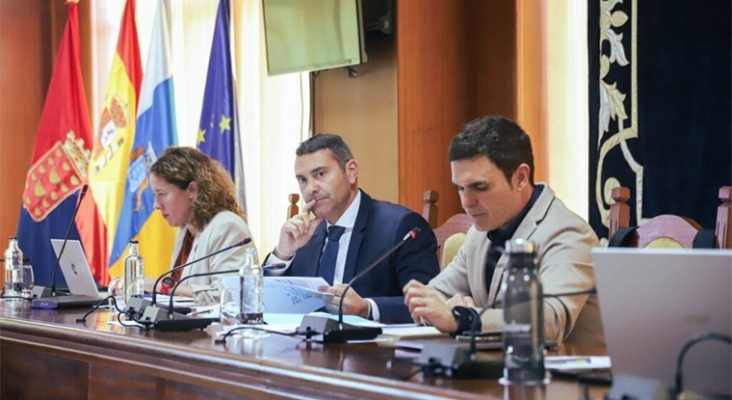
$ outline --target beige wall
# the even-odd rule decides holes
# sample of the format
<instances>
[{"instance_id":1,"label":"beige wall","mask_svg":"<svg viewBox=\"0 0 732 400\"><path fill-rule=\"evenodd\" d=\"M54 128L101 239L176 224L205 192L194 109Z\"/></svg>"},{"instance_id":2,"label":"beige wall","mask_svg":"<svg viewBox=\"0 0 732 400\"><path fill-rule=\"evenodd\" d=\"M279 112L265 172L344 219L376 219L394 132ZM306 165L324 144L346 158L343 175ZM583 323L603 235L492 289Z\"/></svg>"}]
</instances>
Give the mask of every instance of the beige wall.
<instances>
[{"instance_id":1,"label":"beige wall","mask_svg":"<svg viewBox=\"0 0 732 400\"><path fill-rule=\"evenodd\" d=\"M399 203L397 112L397 95L396 42L394 36L369 36L367 49L370 62L352 68L358 75L350 78L347 70L343 68L325 71L318 74L314 82L314 133L335 133L341 135L349 145L360 167L359 178L359 186L375 198L391 201L395 203Z\"/></svg>"}]
</instances>

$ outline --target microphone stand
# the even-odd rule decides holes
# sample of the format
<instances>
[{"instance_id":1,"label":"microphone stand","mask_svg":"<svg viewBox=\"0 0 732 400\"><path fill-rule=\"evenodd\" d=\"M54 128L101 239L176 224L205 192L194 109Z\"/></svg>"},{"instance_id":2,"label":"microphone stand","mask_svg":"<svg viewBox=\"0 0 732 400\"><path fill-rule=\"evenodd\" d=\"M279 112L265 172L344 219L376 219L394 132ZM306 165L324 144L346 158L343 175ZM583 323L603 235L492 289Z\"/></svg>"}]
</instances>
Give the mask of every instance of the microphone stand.
<instances>
[{"instance_id":1,"label":"microphone stand","mask_svg":"<svg viewBox=\"0 0 732 400\"><path fill-rule=\"evenodd\" d=\"M160 275L155 282L153 287L152 300L152 305L155 305L156 303L157 288L161 280L167 275L204 260L229 250L243 246L251 242L251 238L246 238L230 246L207 255L182 265L171 269Z\"/></svg>"},{"instance_id":2,"label":"microphone stand","mask_svg":"<svg viewBox=\"0 0 732 400\"><path fill-rule=\"evenodd\" d=\"M40 286L35 286L32 290L32 298L39 298L56 297L57 272L60 267L60 260L64 252L69 236L72 227L75 221L75 218L80 208L81 203L85 196L88 190L88 184L84 184L79 195L72 217L66 231L63 242L54 266L52 276L52 282L50 290L46 287Z\"/></svg>"},{"instance_id":3,"label":"microphone stand","mask_svg":"<svg viewBox=\"0 0 732 400\"><path fill-rule=\"evenodd\" d=\"M238 274L240 269L231 269L233 270L228 270L211 272L195 274L192 274L185 277L178 281L171 291L169 300L168 317L169 319L173 319L173 310L174 298L175 292L182 282L191 278L230 274Z\"/></svg>"},{"instance_id":4,"label":"microphone stand","mask_svg":"<svg viewBox=\"0 0 732 400\"><path fill-rule=\"evenodd\" d=\"M339 304L338 319L337 324L334 324L335 321L329 317L325 317L313 315L305 315L298 330L302 334L309 338L321 334L323 339L323 343L342 343L351 340L370 340L375 338L382 333L381 327L363 327L350 325L343 322L343 303L347 292L352 287L353 283L368 273L386 258L402 246L410 239L415 238L420 229L416 226L406 234L403 239L351 279L341 295Z\"/></svg>"},{"instance_id":5,"label":"microphone stand","mask_svg":"<svg viewBox=\"0 0 732 400\"><path fill-rule=\"evenodd\" d=\"M161 331L182 331L196 329L204 329L218 318L192 318L182 314L174 312L173 305L173 301L176 289L186 280L191 278L198 277L232 274L239 273L238 269L218 271L189 275L178 281L171 291L170 296L170 302L167 310L157 306L150 305L146 307L143 315L139 322L145 325L149 329L153 327Z\"/></svg>"},{"instance_id":6,"label":"microphone stand","mask_svg":"<svg viewBox=\"0 0 732 400\"><path fill-rule=\"evenodd\" d=\"M173 268L165 272L158 277L153 286L152 293L152 298L150 302L142 297L134 297L129 299L128 304L125 305L125 309L126 313L142 315L147 307L157 305L157 288L162 279L167 275L214 256L227 251L250 243L252 238L246 238L228 247L219 250L182 265Z\"/></svg>"}]
</instances>

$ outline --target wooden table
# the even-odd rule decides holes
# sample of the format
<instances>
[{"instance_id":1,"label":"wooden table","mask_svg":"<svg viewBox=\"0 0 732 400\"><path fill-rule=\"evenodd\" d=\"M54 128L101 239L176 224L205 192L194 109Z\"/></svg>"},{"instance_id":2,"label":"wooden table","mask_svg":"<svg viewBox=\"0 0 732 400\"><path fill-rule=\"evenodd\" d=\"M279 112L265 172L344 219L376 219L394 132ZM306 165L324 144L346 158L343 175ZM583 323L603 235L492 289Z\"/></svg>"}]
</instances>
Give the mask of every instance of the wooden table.
<instances>
[{"instance_id":1,"label":"wooden table","mask_svg":"<svg viewBox=\"0 0 732 400\"><path fill-rule=\"evenodd\" d=\"M556 378L545 388L505 388L494 380L457 380L442 378L425 378L419 373L404 382L385 367L393 357L415 357L416 353L405 352L381 343L330 345L304 342L300 339L271 334L261 339L230 339L226 345L214 343L213 339L202 331L178 332L154 332L108 324L114 316L108 311L96 311L83 324L75 323L82 311L33 310L28 303L7 303L0 303L0 398L6 399L165 399L320 398L334 399L377 398L431 399L436 398L485 399L520 398L541 399L581 399L583 390L575 381ZM591 349L563 346L557 350L557 354L598 354ZM591 397L598 400L609 388L601 386L590 388ZM408 363L394 362L397 372L404 374L411 369ZM490 356L501 357L500 351Z\"/></svg>"}]
</instances>

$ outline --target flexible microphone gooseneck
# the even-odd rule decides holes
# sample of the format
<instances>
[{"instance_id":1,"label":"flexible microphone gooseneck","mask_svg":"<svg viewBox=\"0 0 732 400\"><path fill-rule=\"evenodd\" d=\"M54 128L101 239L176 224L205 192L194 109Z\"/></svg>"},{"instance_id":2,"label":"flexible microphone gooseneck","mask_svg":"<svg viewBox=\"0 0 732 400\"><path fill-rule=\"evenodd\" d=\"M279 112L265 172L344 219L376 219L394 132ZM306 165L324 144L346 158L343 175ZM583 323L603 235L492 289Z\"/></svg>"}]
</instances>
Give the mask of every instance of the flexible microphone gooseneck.
<instances>
[{"instance_id":1,"label":"flexible microphone gooseneck","mask_svg":"<svg viewBox=\"0 0 732 400\"><path fill-rule=\"evenodd\" d=\"M153 327L160 331L181 331L197 329L203 329L218 318L192 318L184 314L176 312L173 307L173 300L176 290L182 282L190 278L208 276L239 273L238 269L219 271L189 275L179 280L172 289L170 295L170 302L167 309L151 305L146 306L142 316L137 322L149 329Z\"/></svg>"},{"instance_id":2,"label":"flexible microphone gooseneck","mask_svg":"<svg viewBox=\"0 0 732 400\"><path fill-rule=\"evenodd\" d=\"M251 238L246 238L228 247L219 250L182 265L171 269L165 272L158 277L153 286L151 300L148 300L140 296L131 297L125 306L125 312L131 315L142 317L147 307L156 306L157 302L158 286L163 278L167 275L214 256L227 251L247 244L251 242Z\"/></svg>"},{"instance_id":3,"label":"flexible microphone gooseneck","mask_svg":"<svg viewBox=\"0 0 732 400\"><path fill-rule=\"evenodd\" d=\"M170 293L169 306L168 311L168 315L169 319L173 318L173 301L176 289L181 285L181 283L188 279L196 277L202 277L219 275L232 274L236 274L240 273L238 267L237 269L218 271L209 272L189 275L180 279L173 287Z\"/></svg>"},{"instance_id":4,"label":"flexible microphone gooseneck","mask_svg":"<svg viewBox=\"0 0 732 400\"><path fill-rule=\"evenodd\" d=\"M338 321L335 321L329 317L325 317L316 315L305 315L298 330L300 334L310 338L317 335L322 335L323 343L340 343L352 340L370 340L382 333L381 327L362 327L352 326L343 323L343 303L346 294L353 284L356 281L369 272L390 255L402 246L410 239L415 238L420 229L416 226L406 234L403 239L387 251L350 280L346 288L341 295L341 299L339 303Z\"/></svg>"},{"instance_id":5,"label":"flexible microphone gooseneck","mask_svg":"<svg viewBox=\"0 0 732 400\"><path fill-rule=\"evenodd\" d=\"M153 287L152 300L151 305L156 305L156 301L157 289L160 282L165 276L175 272L191 265L207 259L214 256L227 251L233 249L243 246L251 242L251 238L246 238L228 247L219 250L177 267L171 269L165 272L158 277Z\"/></svg>"},{"instance_id":6,"label":"flexible microphone gooseneck","mask_svg":"<svg viewBox=\"0 0 732 400\"><path fill-rule=\"evenodd\" d=\"M75 218L80 208L81 203L87 192L88 188L88 184L84 184L82 188L75 207L74 212L71 219L65 234L61 249L60 249L52 275L51 297L56 297L56 282L57 272L60 266L60 260L64 252L69 236L72 227L75 221ZM44 297L43 295L38 297Z\"/></svg>"},{"instance_id":7,"label":"flexible microphone gooseneck","mask_svg":"<svg viewBox=\"0 0 732 400\"><path fill-rule=\"evenodd\" d=\"M410 239L414 239L421 228L415 227L406 234L402 239L402 240L395 245L380 257L359 273L352 278L343 292L339 303L338 320L339 326L343 325L343 304L347 291L352 287L353 283L369 272L385 259L402 246Z\"/></svg>"}]
</instances>

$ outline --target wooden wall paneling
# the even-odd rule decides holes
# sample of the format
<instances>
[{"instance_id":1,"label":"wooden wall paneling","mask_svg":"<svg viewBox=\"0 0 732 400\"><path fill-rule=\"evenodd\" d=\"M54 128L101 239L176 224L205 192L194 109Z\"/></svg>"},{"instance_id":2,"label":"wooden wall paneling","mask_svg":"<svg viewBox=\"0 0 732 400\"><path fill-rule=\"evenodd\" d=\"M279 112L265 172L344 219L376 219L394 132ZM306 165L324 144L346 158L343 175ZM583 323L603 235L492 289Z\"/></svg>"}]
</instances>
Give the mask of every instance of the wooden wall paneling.
<instances>
[{"instance_id":1,"label":"wooden wall paneling","mask_svg":"<svg viewBox=\"0 0 732 400\"><path fill-rule=\"evenodd\" d=\"M399 203L421 213L424 191L437 190L441 195L438 222L444 221L448 216L461 211L458 199L451 181L449 165L447 161L447 149L450 140L469 118L470 63L474 62L475 56L469 51L466 24L466 0L437 0L426 2L418 0L399 0L397 4L398 91L399 139Z\"/></svg>"},{"instance_id":2,"label":"wooden wall paneling","mask_svg":"<svg viewBox=\"0 0 732 400\"><path fill-rule=\"evenodd\" d=\"M546 142L547 132L547 99L546 64L545 26L546 5L544 0L516 0L516 91L516 120L531 137L535 168L535 181L547 181L548 175L548 154Z\"/></svg>"},{"instance_id":3,"label":"wooden wall paneling","mask_svg":"<svg viewBox=\"0 0 732 400\"><path fill-rule=\"evenodd\" d=\"M516 71L516 26L516 0L491 1L475 0L470 0L468 4L469 10L467 14L468 19L466 24L470 38L470 46L469 50L473 56L473 61L469 66L469 72L471 80L470 101L471 99L470 119L488 115L499 115L513 119L517 118L516 91L517 80Z\"/></svg>"},{"instance_id":4,"label":"wooden wall paneling","mask_svg":"<svg viewBox=\"0 0 732 400\"><path fill-rule=\"evenodd\" d=\"M56 31L59 27L54 21L60 17L53 16L51 2L38 1L10 0L0 2L0 186L3 190L0 194L0 247L4 248L8 237L15 234L17 226L26 173L35 141L39 121L53 65L53 57L58 44L53 42L53 38L61 37Z\"/></svg>"},{"instance_id":5,"label":"wooden wall paneling","mask_svg":"<svg viewBox=\"0 0 732 400\"><path fill-rule=\"evenodd\" d=\"M350 78L346 67L320 72L314 82L314 133L337 133L346 140L360 166L359 177L359 185L375 198L399 203L398 165L397 96L396 42L395 37L369 33L366 37L366 48L369 59L368 63L352 67L358 76Z\"/></svg>"}]
</instances>

